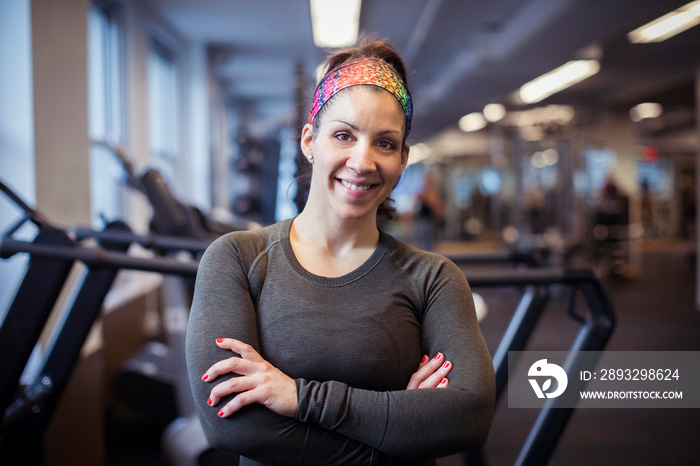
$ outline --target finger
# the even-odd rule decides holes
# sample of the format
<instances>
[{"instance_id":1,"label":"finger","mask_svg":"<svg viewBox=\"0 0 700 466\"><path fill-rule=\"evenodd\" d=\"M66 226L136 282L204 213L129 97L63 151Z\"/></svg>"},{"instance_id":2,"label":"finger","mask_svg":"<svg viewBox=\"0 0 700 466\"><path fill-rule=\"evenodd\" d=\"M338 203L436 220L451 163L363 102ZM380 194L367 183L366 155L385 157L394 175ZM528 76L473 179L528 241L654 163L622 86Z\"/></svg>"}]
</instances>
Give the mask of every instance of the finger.
<instances>
[{"instance_id":1,"label":"finger","mask_svg":"<svg viewBox=\"0 0 700 466\"><path fill-rule=\"evenodd\" d=\"M256 371L259 363L254 362L237 357L231 357L218 362L211 366L202 377L202 380L206 382L213 382L219 375L232 373L240 375L248 375Z\"/></svg>"},{"instance_id":2,"label":"finger","mask_svg":"<svg viewBox=\"0 0 700 466\"><path fill-rule=\"evenodd\" d=\"M437 388L446 388L448 385L449 387L449 381L447 378L443 378L439 384L438 384Z\"/></svg>"},{"instance_id":3,"label":"finger","mask_svg":"<svg viewBox=\"0 0 700 466\"><path fill-rule=\"evenodd\" d=\"M220 384L221 386L212 391L210 398L210 405L215 405L222 399L218 397L223 393L237 393L235 397L222 406L219 412L219 416L226 417L250 404L260 404L274 412L284 416L293 417L297 410L297 397L295 381L278 370L271 368L275 371L236 378L236 380Z\"/></svg>"},{"instance_id":4,"label":"finger","mask_svg":"<svg viewBox=\"0 0 700 466\"><path fill-rule=\"evenodd\" d=\"M240 393L222 407L218 412L219 417L225 418L238 411L245 406L260 402L261 398L260 394L261 390L255 389L246 391Z\"/></svg>"},{"instance_id":5,"label":"finger","mask_svg":"<svg viewBox=\"0 0 700 466\"><path fill-rule=\"evenodd\" d=\"M235 377L215 385L210 392L207 404L211 406L215 406L220 402L223 397L236 393L244 392L256 388L257 383L252 376L242 376L240 377Z\"/></svg>"},{"instance_id":6,"label":"finger","mask_svg":"<svg viewBox=\"0 0 700 466\"><path fill-rule=\"evenodd\" d=\"M427 355L423 355L422 359L419 365L419 370L427 364L430 360L428 356Z\"/></svg>"},{"instance_id":7,"label":"finger","mask_svg":"<svg viewBox=\"0 0 700 466\"><path fill-rule=\"evenodd\" d=\"M250 345L238 340L230 338L217 338L216 343L220 348L229 350L240 355L244 359L251 360L257 362L261 362L263 359L255 349Z\"/></svg>"},{"instance_id":8,"label":"finger","mask_svg":"<svg viewBox=\"0 0 700 466\"><path fill-rule=\"evenodd\" d=\"M413 389L417 388L431 375L440 368L444 361L444 356L442 353L438 352L434 358L426 361L424 365L423 363L419 368L411 377L407 389Z\"/></svg>"},{"instance_id":9,"label":"finger","mask_svg":"<svg viewBox=\"0 0 700 466\"><path fill-rule=\"evenodd\" d=\"M449 361L445 361L437 370L423 381L419 386L419 388L433 388L438 387L443 380L449 374L453 367L452 363Z\"/></svg>"}]
</instances>

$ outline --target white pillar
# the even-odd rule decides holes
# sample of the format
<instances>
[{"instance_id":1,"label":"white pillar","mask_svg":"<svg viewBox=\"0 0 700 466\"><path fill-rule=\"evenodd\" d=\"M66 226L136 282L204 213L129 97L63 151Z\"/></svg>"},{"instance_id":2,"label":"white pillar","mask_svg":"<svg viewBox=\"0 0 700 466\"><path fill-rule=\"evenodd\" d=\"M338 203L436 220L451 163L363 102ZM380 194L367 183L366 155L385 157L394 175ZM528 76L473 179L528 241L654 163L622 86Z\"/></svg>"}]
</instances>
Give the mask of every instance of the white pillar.
<instances>
[{"instance_id":1,"label":"white pillar","mask_svg":"<svg viewBox=\"0 0 700 466\"><path fill-rule=\"evenodd\" d=\"M90 202L87 70L87 33L89 0L31 0L31 11L34 107L34 131L37 207L58 225L90 225Z\"/></svg>"},{"instance_id":2,"label":"white pillar","mask_svg":"<svg viewBox=\"0 0 700 466\"><path fill-rule=\"evenodd\" d=\"M210 139L209 128L209 95L208 56L205 44L201 43L188 44L185 55L186 59L185 73L184 106L182 116L181 127L188 130L183 132L187 137L182 146L187 168L186 173L187 180L181 180L187 183L187 200L206 211L212 208Z\"/></svg>"}]
</instances>

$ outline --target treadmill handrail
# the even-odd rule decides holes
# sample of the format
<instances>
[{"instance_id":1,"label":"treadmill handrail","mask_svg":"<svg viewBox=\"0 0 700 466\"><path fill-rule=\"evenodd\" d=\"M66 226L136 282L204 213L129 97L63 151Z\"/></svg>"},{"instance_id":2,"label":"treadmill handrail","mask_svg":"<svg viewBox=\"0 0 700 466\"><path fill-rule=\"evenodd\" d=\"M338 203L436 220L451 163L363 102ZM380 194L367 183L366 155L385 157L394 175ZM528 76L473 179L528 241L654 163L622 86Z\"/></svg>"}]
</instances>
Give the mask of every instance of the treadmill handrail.
<instances>
[{"instance_id":1,"label":"treadmill handrail","mask_svg":"<svg viewBox=\"0 0 700 466\"><path fill-rule=\"evenodd\" d=\"M503 263L522 264L530 268L537 268L542 266L541 261L537 259L535 255L526 252L512 251L499 251L501 252L479 253L451 254L445 254L443 255L458 265L487 264L499 264Z\"/></svg>"},{"instance_id":2,"label":"treadmill handrail","mask_svg":"<svg viewBox=\"0 0 700 466\"><path fill-rule=\"evenodd\" d=\"M0 243L0 257L8 258L17 253L27 253L40 256L56 258L79 260L90 267L105 267L120 268L186 276L195 276L198 268L199 262L195 260L189 261L183 261L162 257L136 257L123 253L108 251L100 247L67 247L40 245L11 238L3 238Z\"/></svg>"},{"instance_id":3,"label":"treadmill handrail","mask_svg":"<svg viewBox=\"0 0 700 466\"><path fill-rule=\"evenodd\" d=\"M75 228L70 230L75 236L77 240L92 238L102 241L107 241L121 244L128 243L135 243L149 249L159 249L173 251L182 250L194 253L203 252L211 243L211 241L201 239L155 234L151 233L146 235L140 235L128 232L102 230L104 231L97 231L87 228Z\"/></svg>"},{"instance_id":4,"label":"treadmill handrail","mask_svg":"<svg viewBox=\"0 0 700 466\"><path fill-rule=\"evenodd\" d=\"M187 276L196 276L199 263L197 260L181 261L164 257L139 258L122 253L108 251L102 248L49 246L36 244L7 237L0 242L0 257L7 258L21 252L49 257L78 260L92 267L114 267ZM615 321L612 306L600 282L591 269L584 269L545 268L547 269L518 269L502 271L495 273L483 272L471 274L467 277L470 287L491 287L566 284L572 285L587 284L582 289L589 303L591 312L596 320L602 320L601 324L605 327L613 328Z\"/></svg>"}]
</instances>

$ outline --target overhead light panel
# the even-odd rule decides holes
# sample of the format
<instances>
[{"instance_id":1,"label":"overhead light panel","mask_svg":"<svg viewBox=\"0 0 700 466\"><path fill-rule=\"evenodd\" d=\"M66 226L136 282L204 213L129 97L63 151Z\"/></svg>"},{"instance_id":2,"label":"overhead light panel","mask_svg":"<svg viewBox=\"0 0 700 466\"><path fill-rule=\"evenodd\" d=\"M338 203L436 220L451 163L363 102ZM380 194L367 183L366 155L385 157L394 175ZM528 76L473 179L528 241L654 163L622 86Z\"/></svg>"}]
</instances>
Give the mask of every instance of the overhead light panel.
<instances>
[{"instance_id":1,"label":"overhead light panel","mask_svg":"<svg viewBox=\"0 0 700 466\"><path fill-rule=\"evenodd\" d=\"M483 110L483 114L485 118L488 122L494 123L499 121L505 117L506 113L505 107L501 104L496 103L492 103L485 106Z\"/></svg>"},{"instance_id":2,"label":"overhead light panel","mask_svg":"<svg viewBox=\"0 0 700 466\"><path fill-rule=\"evenodd\" d=\"M484 128L488 124L482 113L478 112L474 112L460 118L458 125L461 130L465 132L472 132L480 130Z\"/></svg>"},{"instance_id":3,"label":"overhead light panel","mask_svg":"<svg viewBox=\"0 0 700 466\"><path fill-rule=\"evenodd\" d=\"M310 4L314 43L317 47L326 48L333 48L351 46L357 42L358 36L361 0L310 0Z\"/></svg>"},{"instance_id":4,"label":"overhead light panel","mask_svg":"<svg viewBox=\"0 0 700 466\"><path fill-rule=\"evenodd\" d=\"M700 0L696 0L668 13L645 25L628 33L628 39L634 43L640 43L661 42L682 32L700 23Z\"/></svg>"},{"instance_id":5,"label":"overhead light panel","mask_svg":"<svg viewBox=\"0 0 700 466\"><path fill-rule=\"evenodd\" d=\"M641 103L634 107L629 111L630 118L635 122L639 122L643 119L657 118L661 116L663 112L663 107L659 103L651 102L644 102L646 103Z\"/></svg>"},{"instance_id":6,"label":"overhead light panel","mask_svg":"<svg viewBox=\"0 0 700 466\"><path fill-rule=\"evenodd\" d=\"M600 63L596 60L576 60L570 62L531 81L521 87L519 91L520 99L527 104L539 102L549 96L582 81L595 74L600 70Z\"/></svg>"}]
</instances>

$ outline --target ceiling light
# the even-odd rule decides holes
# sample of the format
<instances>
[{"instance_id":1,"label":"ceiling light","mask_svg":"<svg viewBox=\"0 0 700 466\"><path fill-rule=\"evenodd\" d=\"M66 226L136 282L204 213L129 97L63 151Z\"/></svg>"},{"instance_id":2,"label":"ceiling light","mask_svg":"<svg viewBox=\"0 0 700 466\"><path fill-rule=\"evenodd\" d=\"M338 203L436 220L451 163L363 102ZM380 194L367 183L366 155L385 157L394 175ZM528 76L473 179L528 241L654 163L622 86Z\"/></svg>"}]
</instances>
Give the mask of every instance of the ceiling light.
<instances>
[{"instance_id":1,"label":"ceiling light","mask_svg":"<svg viewBox=\"0 0 700 466\"><path fill-rule=\"evenodd\" d=\"M522 86L519 91L519 96L524 103L533 103L538 102L553 94L558 92L586 79L599 71L600 65L598 61L594 60L577 60L568 62L568 63L533 80Z\"/></svg>"},{"instance_id":2,"label":"ceiling light","mask_svg":"<svg viewBox=\"0 0 700 466\"><path fill-rule=\"evenodd\" d=\"M643 119L656 118L660 116L663 112L663 107L657 103L648 102L644 103L641 103L629 110L630 117L634 122L638 122Z\"/></svg>"},{"instance_id":3,"label":"ceiling light","mask_svg":"<svg viewBox=\"0 0 700 466\"><path fill-rule=\"evenodd\" d=\"M553 166L558 162L559 156L558 152L554 148L549 148L542 151L542 160L546 166Z\"/></svg>"},{"instance_id":4,"label":"ceiling light","mask_svg":"<svg viewBox=\"0 0 700 466\"><path fill-rule=\"evenodd\" d=\"M634 43L638 43L661 42L682 32L700 23L700 0L696 0L666 14L647 24L629 33L627 38Z\"/></svg>"},{"instance_id":5,"label":"ceiling light","mask_svg":"<svg viewBox=\"0 0 700 466\"><path fill-rule=\"evenodd\" d=\"M506 113L505 107L501 104L496 103L492 103L485 106L483 110L483 114L485 118L488 122L494 123L499 121L505 117Z\"/></svg>"},{"instance_id":6,"label":"ceiling light","mask_svg":"<svg viewBox=\"0 0 700 466\"><path fill-rule=\"evenodd\" d=\"M310 0L310 4L314 43L318 47L326 47L333 48L349 46L357 43L359 24L361 0Z\"/></svg>"},{"instance_id":7,"label":"ceiling light","mask_svg":"<svg viewBox=\"0 0 700 466\"><path fill-rule=\"evenodd\" d=\"M541 151L539 151L532 154L531 159L530 161L532 166L536 168L542 168L546 166L546 163L544 159L543 154Z\"/></svg>"},{"instance_id":8,"label":"ceiling light","mask_svg":"<svg viewBox=\"0 0 700 466\"><path fill-rule=\"evenodd\" d=\"M487 125L487 121L482 114L478 112L474 112L464 116L460 119L458 124L460 129L465 132L472 132L477 131L483 128Z\"/></svg>"}]
</instances>

